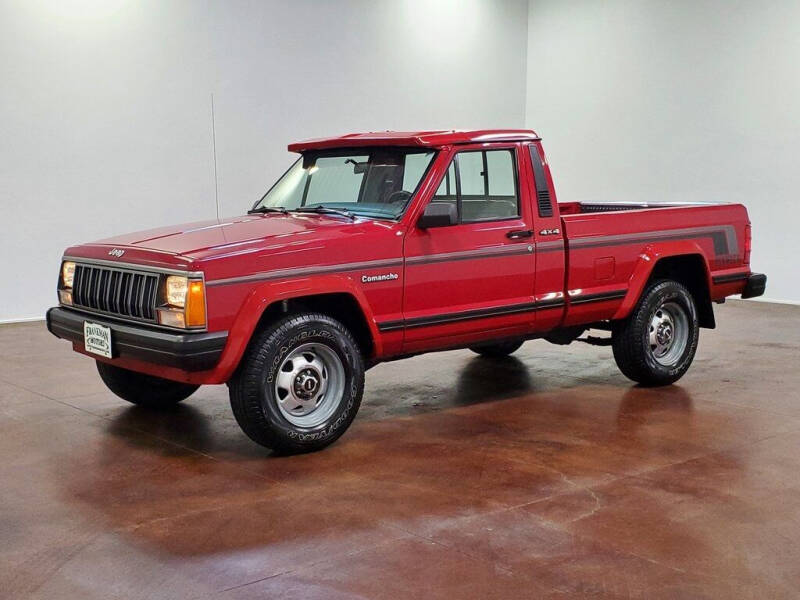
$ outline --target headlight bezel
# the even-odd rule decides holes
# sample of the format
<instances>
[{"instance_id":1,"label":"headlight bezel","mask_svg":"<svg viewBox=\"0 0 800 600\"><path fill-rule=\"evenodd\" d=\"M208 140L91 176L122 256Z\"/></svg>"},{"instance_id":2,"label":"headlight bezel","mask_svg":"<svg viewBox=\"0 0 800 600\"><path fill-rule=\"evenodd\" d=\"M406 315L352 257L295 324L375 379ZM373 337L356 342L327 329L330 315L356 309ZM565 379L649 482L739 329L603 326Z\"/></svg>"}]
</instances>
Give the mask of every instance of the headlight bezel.
<instances>
[{"instance_id":1,"label":"headlight bezel","mask_svg":"<svg viewBox=\"0 0 800 600\"><path fill-rule=\"evenodd\" d=\"M205 329L207 325L207 318L205 288L205 284L202 278L183 275L168 274L164 279L163 292L163 304L156 308L157 321L161 325L178 329Z\"/></svg>"}]
</instances>

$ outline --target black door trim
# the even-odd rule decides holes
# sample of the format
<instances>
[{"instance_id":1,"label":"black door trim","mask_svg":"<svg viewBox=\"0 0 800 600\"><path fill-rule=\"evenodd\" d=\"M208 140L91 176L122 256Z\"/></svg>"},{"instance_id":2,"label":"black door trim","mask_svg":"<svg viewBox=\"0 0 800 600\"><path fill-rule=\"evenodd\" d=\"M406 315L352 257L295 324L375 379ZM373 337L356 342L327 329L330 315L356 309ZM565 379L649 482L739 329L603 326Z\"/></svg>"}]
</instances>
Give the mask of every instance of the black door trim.
<instances>
[{"instance_id":1,"label":"black door trim","mask_svg":"<svg viewBox=\"0 0 800 600\"><path fill-rule=\"evenodd\" d=\"M563 306L566 302L560 298L556 298L535 302L523 303L489 308L441 314L402 320L385 321L378 324L378 331L387 332L408 328L431 326L482 318L487 318L555 308ZM618 299L623 298L627 293L626 289L612 291L571 298L569 300L570 304L578 304Z\"/></svg>"}]
</instances>

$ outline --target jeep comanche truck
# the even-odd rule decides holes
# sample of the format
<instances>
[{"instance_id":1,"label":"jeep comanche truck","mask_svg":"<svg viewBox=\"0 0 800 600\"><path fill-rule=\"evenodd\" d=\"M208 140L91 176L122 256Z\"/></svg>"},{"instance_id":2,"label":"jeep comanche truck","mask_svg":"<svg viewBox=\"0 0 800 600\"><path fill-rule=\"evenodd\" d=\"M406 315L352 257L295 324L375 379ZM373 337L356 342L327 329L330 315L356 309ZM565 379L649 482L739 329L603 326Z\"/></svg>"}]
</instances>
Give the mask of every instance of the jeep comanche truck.
<instances>
[{"instance_id":1,"label":"jeep comanche truck","mask_svg":"<svg viewBox=\"0 0 800 600\"><path fill-rule=\"evenodd\" d=\"M713 304L738 293L746 298L763 294L767 277L750 272L751 229L745 207L737 204L654 204L558 202L540 138L529 129L366 133L290 144L298 159L245 216L152 230L71 247L63 255L57 292L60 305L47 311L48 330L96 361L101 378L115 395L136 404L162 408L185 399L202 384L228 383L232 412L245 433L257 443L284 453L319 449L335 441L352 422L362 399L365 369L381 362L433 351L466 348L495 361L517 350L524 340L539 338L566 345L590 329L609 331L616 363L628 378L645 385L666 385L678 380L689 368L697 348L699 327L714 328Z\"/></svg>"}]
</instances>

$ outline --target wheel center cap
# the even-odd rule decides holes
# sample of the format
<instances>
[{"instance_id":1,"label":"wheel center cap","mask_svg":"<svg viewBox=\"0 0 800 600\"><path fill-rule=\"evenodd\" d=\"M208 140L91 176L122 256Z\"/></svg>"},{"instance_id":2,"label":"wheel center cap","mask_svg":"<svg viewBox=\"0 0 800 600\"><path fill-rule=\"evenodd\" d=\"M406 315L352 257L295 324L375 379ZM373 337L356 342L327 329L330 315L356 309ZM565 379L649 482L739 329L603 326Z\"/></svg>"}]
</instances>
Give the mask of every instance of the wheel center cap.
<instances>
[{"instance_id":1,"label":"wheel center cap","mask_svg":"<svg viewBox=\"0 0 800 600\"><path fill-rule=\"evenodd\" d=\"M320 383L318 374L313 369L304 369L295 377L294 384L294 391L296 396L303 399L309 399L314 396L319 388Z\"/></svg>"},{"instance_id":2,"label":"wheel center cap","mask_svg":"<svg viewBox=\"0 0 800 600\"><path fill-rule=\"evenodd\" d=\"M673 334L672 328L669 324L663 323L658 328L656 336L659 343L663 345L669 344L672 338Z\"/></svg>"}]
</instances>

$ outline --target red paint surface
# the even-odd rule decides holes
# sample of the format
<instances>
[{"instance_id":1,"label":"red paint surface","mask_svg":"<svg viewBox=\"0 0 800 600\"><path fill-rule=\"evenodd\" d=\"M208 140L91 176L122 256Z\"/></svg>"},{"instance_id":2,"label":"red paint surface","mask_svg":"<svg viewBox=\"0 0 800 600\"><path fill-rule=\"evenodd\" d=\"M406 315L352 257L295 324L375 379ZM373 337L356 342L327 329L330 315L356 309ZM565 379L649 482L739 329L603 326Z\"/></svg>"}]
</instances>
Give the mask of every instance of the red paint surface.
<instances>
[{"instance_id":1,"label":"red paint surface","mask_svg":"<svg viewBox=\"0 0 800 600\"><path fill-rule=\"evenodd\" d=\"M237 365L263 310L273 302L309 295L335 292L352 294L363 310L373 337L376 361L407 353L436 350L499 337L532 336L557 327L625 317L634 306L656 262L663 257L698 254L705 263L712 300L742 292L744 281L713 285L711 276L750 271L745 255L745 229L749 224L745 207L735 204L682 206L615 212L582 213L579 203L557 203L549 166L544 167L554 209L553 217L539 218L528 145L536 144L542 157L541 143L532 130L363 134L292 144L293 151L373 145L426 146L439 153L403 217L398 222L363 219L352 221L328 215L272 214L246 216L157 229L71 247L65 255L107 260L110 248L124 248L126 263L203 272L207 282L290 269L280 278L207 287L208 331L230 331L228 342L217 368L197 374L116 358L115 364L170 378L201 383L226 382ZM514 148L522 207L520 219L468 224L425 230L416 227L417 218L430 200L453 155L464 148ZM709 236L688 234L666 240L581 247L597 237L722 225L730 225L735 233L736 253L719 257ZM378 324L553 299L567 299L562 307L381 332ZM517 245L534 247L530 254L408 265L405 260L435 254ZM292 269L397 258L399 266L357 269L313 275L292 274ZM572 304L576 297L626 289L625 297L586 304ZM400 276L393 280L363 283L361 277L391 272ZM506 232L519 229L534 230L532 238L509 241ZM603 277L597 278L596 259L613 260L613 271L600 269ZM541 245L563 240L562 249L545 251ZM539 232L558 228L558 235L545 235Z\"/></svg>"}]
</instances>

